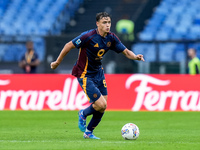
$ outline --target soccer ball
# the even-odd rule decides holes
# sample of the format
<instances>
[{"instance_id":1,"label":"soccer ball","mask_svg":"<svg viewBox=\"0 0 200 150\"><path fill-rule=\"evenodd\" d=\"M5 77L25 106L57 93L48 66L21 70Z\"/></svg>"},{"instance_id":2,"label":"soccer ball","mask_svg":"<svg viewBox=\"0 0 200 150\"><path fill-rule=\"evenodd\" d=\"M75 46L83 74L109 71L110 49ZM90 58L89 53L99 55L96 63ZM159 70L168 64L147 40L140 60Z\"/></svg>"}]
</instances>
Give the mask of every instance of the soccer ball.
<instances>
[{"instance_id":1,"label":"soccer ball","mask_svg":"<svg viewBox=\"0 0 200 150\"><path fill-rule=\"evenodd\" d=\"M122 137L126 140L136 140L139 136L139 130L138 126L133 123L128 123L126 124L122 127L121 132Z\"/></svg>"}]
</instances>

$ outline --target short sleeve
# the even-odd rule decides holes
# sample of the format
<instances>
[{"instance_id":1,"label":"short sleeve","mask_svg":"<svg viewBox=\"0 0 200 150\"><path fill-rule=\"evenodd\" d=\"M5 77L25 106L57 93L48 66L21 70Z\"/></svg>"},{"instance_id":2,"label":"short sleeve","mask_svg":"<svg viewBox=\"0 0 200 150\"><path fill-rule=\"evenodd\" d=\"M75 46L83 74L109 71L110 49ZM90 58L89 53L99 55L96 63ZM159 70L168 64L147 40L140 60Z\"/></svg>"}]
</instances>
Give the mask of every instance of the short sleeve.
<instances>
[{"instance_id":1,"label":"short sleeve","mask_svg":"<svg viewBox=\"0 0 200 150\"><path fill-rule=\"evenodd\" d=\"M118 53L119 53L123 52L126 48L115 34L113 34L113 39L114 41L112 45L111 49Z\"/></svg>"},{"instance_id":2,"label":"short sleeve","mask_svg":"<svg viewBox=\"0 0 200 150\"><path fill-rule=\"evenodd\" d=\"M72 42L77 49L78 47L78 49L83 46L86 40L86 36L85 35L87 32L88 31L84 32L72 40Z\"/></svg>"}]
</instances>

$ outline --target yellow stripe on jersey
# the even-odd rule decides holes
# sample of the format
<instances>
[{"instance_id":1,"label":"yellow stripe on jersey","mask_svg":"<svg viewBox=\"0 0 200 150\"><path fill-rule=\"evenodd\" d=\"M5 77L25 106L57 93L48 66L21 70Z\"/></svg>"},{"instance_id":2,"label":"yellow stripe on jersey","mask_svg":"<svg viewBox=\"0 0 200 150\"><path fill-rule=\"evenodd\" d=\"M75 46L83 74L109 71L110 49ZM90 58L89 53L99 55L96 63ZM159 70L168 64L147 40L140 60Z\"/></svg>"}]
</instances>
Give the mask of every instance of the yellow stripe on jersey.
<instances>
[{"instance_id":1,"label":"yellow stripe on jersey","mask_svg":"<svg viewBox=\"0 0 200 150\"><path fill-rule=\"evenodd\" d=\"M83 78L83 85L82 86L85 93L89 101L90 101L90 99L87 94L86 88L87 82L87 77Z\"/></svg>"},{"instance_id":2,"label":"yellow stripe on jersey","mask_svg":"<svg viewBox=\"0 0 200 150\"><path fill-rule=\"evenodd\" d=\"M86 62L86 63L83 73L82 73L80 78L84 78L87 72L88 62L88 56Z\"/></svg>"}]
</instances>

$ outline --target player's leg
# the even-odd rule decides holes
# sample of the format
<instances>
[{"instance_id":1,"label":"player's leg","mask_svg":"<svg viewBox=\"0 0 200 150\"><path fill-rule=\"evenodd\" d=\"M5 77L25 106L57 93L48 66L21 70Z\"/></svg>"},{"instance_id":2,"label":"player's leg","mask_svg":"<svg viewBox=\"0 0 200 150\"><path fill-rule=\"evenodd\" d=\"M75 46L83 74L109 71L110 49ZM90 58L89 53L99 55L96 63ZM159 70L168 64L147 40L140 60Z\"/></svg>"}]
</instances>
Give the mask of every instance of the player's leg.
<instances>
[{"instance_id":1,"label":"player's leg","mask_svg":"<svg viewBox=\"0 0 200 150\"><path fill-rule=\"evenodd\" d=\"M105 100L104 96L101 96L98 100L93 103L93 106L96 111L93 113L93 117L88 125L87 129L90 131L93 131L94 129L98 124L100 122L106 108L107 104L106 99Z\"/></svg>"},{"instance_id":2,"label":"player's leg","mask_svg":"<svg viewBox=\"0 0 200 150\"><path fill-rule=\"evenodd\" d=\"M107 102L106 104L107 98L107 96L105 97L101 96L100 99L101 100L98 100L92 104L87 108L83 110L80 110L79 113L79 129L83 132L85 132L86 126L86 117L92 114L93 114L98 111L99 112L104 113L105 109L107 105ZM106 100L104 99L106 98Z\"/></svg>"},{"instance_id":3,"label":"player's leg","mask_svg":"<svg viewBox=\"0 0 200 150\"><path fill-rule=\"evenodd\" d=\"M107 106L107 101L104 96L101 95L101 96L98 100L93 103L93 108L97 111L101 112L102 114L104 112Z\"/></svg>"},{"instance_id":4,"label":"player's leg","mask_svg":"<svg viewBox=\"0 0 200 150\"><path fill-rule=\"evenodd\" d=\"M87 116L88 116L96 112L96 111L93 106L93 104L90 105L90 106L85 109L79 111L78 116L79 114L79 121L78 125L79 129L83 132L85 132L86 128L86 120Z\"/></svg>"},{"instance_id":5,"label":"player's leg","mask_svg":"<svg viewBox=\"0 0 200 150\"><path fill-rule=\"evenodd\" d=\"M107 97L109 96L105 95L103 96L107 103Z\"/></svg>"},{"instance_id":6,"label":"player's leg","mask_svg":"<svg viewBox=\"0 0 200 150\"><path fill-rule=\"evenodd\" d=\"M102 94L100 98L94 102L93 106L95 110L96 110L102 113L104 112L107 106L107 86L105 78L103 69L97 74L96 79L96 85L98 88L101 94Z\"/></svg>"},{"instance_id":7,"label":"player's leg","mask_svg":"<svg viewBox=\"0 0 200 150\"><path fill-rule=\"evenodd\" d=\"M93 113L93 116L88 125L84 134L84 138L101 139L93 135L93 131L100 122L104 114L105 108L106 110L107 103L104 97L104 96L101 95L101 96L98 100L93 103L93 106L96 111L96 112Z\"/></svg>"},{"instance_id":8,"label":"player's leg","mask_svg":"<svg viewBox=\"0 0 200 150\"><path fill-rule=\"evenodd\" d=\"M98 100L97 100L93 103L93 107L96 111L97 112L93 113L93 116L88 125L86 129L86 132L84 134L84 138L88 138L87 134L92 135L90 134L94 132L93 131L100 122L103 116L107 106L107 87L105 82L105 78L103 74L102 79L103 80L100 80L96 86L97 86L100 91L104 96L101 95Z\"/></svg>"},{"instance_id":9,"label":"player's leg","mask_svg":"<svg viewBox=\"0 0 200 150\"><path fill-rule=\"evenodd\" d=\"M93 82L92 79L88 78L78 78L79 83L82 88L87 96L89 101L91 102L89 103L92 103L89 107L83 110L80 110L79 113L79 120L78 124L79 128L82 132L85 132L86 128L86 117L90 115L95 113L97 110L92 106L94 106L93 103L98 100L101 96L101 94L99 90ZM95 107L98 109L101 109L97 107Z\"/></svg>"},{"instance_id":10,"label":"player's leg","mask_svg":"<svg viewBox=\"0 0 200 150\"><path fill-rule=\"evenodd\" d=\"M79 115L84 119L86 119L86 117L96 112L97 111L99 111L103 113L104 112L107 105L106 101L107 103L107 95L105 96L100 97L101 100L98 101L98 100L92 104L87 108L83 110L80 110L79 113L80 113ZM104 99L101 98L103 97Z\"/></svg>"}]
</instances>

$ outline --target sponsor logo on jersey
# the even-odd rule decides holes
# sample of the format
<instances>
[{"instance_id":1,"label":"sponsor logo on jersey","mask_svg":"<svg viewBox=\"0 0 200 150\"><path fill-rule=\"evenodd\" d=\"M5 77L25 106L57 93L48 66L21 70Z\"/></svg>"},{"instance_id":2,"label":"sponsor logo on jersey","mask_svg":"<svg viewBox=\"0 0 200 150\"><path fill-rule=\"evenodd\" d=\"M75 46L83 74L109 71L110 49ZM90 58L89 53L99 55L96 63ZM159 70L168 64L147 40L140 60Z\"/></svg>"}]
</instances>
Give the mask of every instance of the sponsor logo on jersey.
<instances>
[{"instance_id":1,"label":"sponsor logo on jersey","mask_svg":"<svg viewBox=\"0 0 200 150\"><path fill-rule=\"evenodd\" d=\"M78 45L82 42L81 41L79 38L75 43Z\"/></svg>"},{"instance_id":2,"label":"sponsor logo on jersey","mask_svg":"<svg viewBox=\"0 0 200 150\"><path fill-rule=\"evenodd\" d=\"M97 43L93 46L95 47L99 47L98 43Z\"/></svg>"}]
</instances>

